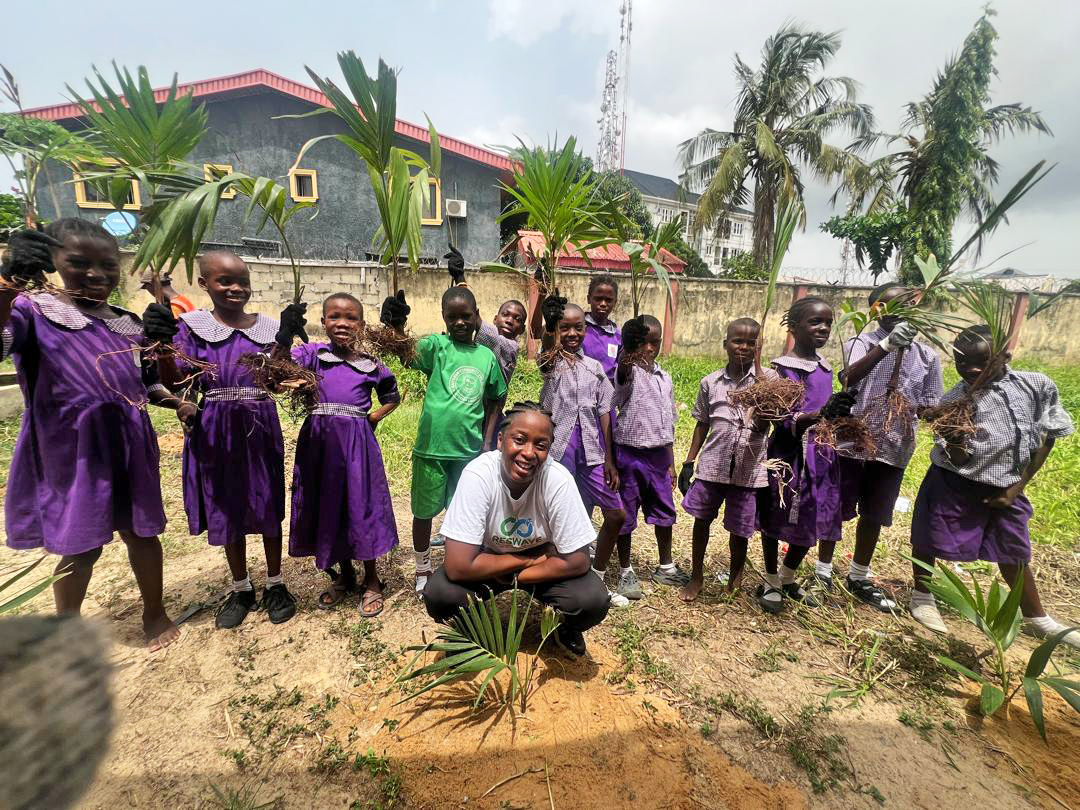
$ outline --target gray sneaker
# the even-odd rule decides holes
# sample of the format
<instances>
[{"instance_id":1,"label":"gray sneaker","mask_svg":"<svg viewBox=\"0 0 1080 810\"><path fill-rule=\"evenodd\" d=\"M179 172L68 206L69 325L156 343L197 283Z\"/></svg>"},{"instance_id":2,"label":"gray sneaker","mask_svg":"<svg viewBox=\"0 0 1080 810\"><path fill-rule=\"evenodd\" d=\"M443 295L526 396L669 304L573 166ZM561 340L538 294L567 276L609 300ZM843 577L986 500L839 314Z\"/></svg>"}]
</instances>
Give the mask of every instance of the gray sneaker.
<instances>
[{"instance_id":1,"label":"gray sneaker","mask_svg":"<svg viewBox=\"0 0 1080 810\"><path fill-rule=\"evenodd\" d=\"M685 585L689 582L690 578L689 574L676 565L674 571L667 572L663 571L660 567L656 567L652 573L651 578L654 583L668 586L681 587Z\"/></svg>"},{"instance_id":2,"label":"gray sneaker","mask_svg":"<svg viewBox=\"0 0 1080 810\"><path fill-rule=\"evenodd\" d=\"M641 599L645 596L641 589L639 581L633 569L631 569L626 573L620 575L616 591L620 595L628 599L635 600Z\"/></svg>"}]
</instances>

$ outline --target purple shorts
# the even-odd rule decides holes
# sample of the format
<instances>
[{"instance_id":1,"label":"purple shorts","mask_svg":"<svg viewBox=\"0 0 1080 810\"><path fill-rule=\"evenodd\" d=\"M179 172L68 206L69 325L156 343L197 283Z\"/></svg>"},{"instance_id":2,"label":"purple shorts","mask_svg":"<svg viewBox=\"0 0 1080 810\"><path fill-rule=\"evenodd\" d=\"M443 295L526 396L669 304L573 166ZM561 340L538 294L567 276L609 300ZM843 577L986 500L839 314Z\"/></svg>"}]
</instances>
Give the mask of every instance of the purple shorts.
<instances>
[{"instance_id":1,"label":"purple shorts","mask_svg":"<svg viewBox=\"0 0 1080 810\"><path fill-rule=\"evenodd\" d=\"M645 517L645 523L656 526L673 526L676 520L671 471L673 452L672 447L648 448L635 448L616 445L615 455L620 481L619 493L626 513L626 519L621 534L631 534L637 526L637 516L639 507Z\"/></svg>"},{"instance_id":2,"label":"purple shorts","mask_svg":"<svg viewBox=\"0 0 1080 810\"><path fill-rule=\"evenodd\" d=\"M921 554L952 561L983 561L1011 564L1028 563L1032 557L1028 522L1033 512L1029 501L1021 494L1009 508L994 509L985 505L984 500L999 494L1000 488L973 481L932 463L921 485L914 506L911 529L913 550Z\"/></svg>"},{"instance_id":3,"label":"purple shorts","mask_svg":"<svg viewBox=\"0 0 1080 810\"><path fill-rule=\"evenodd\" d=\"M725 505L723 525L726 530L737 537L747 538L753 535L756 529L757 502L758 490L734 485L695 479L682 502L683 509L697 519L712 521L718 516L721 505Z\"/></svg>"},{"instance_id":4,"label":"purple shorts","mask_svg":"<svg viewBox=\"0 0 1080 810\"><path fill-rule=\"evenodd\" d=\"M603 464L591 465L587 463L580 436L580 427L575 427L560 461L575 477L578 489L587 511L591 512L594 507L598 507L603 511L623 509L623 505L618 493L610 489L605 481Z\"/></svg>"},{"instance_id":5,"label":"purple shorts","mask_svg":"<svg viewBox=\"0 0 1080 810\"><path fill-rule=\"evenodd\" d=\"M857 515L883 527L891 526L896 501L899 495L905 470L876 460L864 461L841 456L839 460L840 472L841 516L843 521L851 520Z\"/></svg>"}]
</instances>

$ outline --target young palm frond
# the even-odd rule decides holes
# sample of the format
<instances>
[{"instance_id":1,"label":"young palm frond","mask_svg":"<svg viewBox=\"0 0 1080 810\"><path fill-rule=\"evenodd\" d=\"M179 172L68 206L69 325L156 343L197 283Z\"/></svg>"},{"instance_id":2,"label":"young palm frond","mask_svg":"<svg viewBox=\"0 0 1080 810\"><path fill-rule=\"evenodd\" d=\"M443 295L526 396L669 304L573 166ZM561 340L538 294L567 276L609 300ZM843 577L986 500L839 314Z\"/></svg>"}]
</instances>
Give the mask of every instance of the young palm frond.
<instances>
[{"instance_id":1,"label":"young palm frond","mask_svg":"<svg viewBox=\"0 0 1080 810\"><path fill-rule=\"evenodd\" d=\"M29 584L20 584L21 580L31 574L47 557L43 556L26 566L19 566L0 571L3 575L12 574L0 583L0 609L0 615L15 611L48 588L55 582L67 575L68 571L58 574L50 575ZM10 594L20 588L17 593Z\"/></svg>"}]
</instances>

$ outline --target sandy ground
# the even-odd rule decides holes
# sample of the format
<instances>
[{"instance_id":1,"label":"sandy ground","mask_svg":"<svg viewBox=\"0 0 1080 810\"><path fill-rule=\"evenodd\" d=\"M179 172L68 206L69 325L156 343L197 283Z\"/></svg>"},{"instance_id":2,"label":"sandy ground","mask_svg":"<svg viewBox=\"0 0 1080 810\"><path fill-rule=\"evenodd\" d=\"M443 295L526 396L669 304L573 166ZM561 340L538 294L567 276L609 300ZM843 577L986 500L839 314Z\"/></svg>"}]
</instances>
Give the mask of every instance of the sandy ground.
<instances>
[{"instance_id":1,"label":"sandy ground","mask_svg":"<svg viewBox=\"0 0 1080 810\"><path fill-rule=\"evenodd\" d=\"M985 721L970 711L972 688L935 662L939 653L974 663L976 637L951 616L952 639L934 639L906 617L876 614L839 597L829 607L766 617L747 596L726 600L713 580L697 604L684 607L673 590L646 583L647 599L612 615L588 636L590 656L577 662L548 647L541 654L536 689L526 713L471 712L469 685L450 686L400 706L390 681L409 660L404 648L437 632L411 593L411 554L400 547L383 568L389 592L385 613L375 621L360 621L355 598L331 612L314 608L326 580L307 561L287 560L284 574L301 607L293 621L276 627L256 612L237 631L215 631L212 608L229 580L221 552L185 535L175 473L166 473L166 590L174 614L195 603L209 605L184 624L182 639L161 653L147 654L141 640L138 596L120 543L108 546L95 574L84 613L110 638L116 728L108 755L81 808L207 807L494 808L633 806L641 808L912 807L968 806L1080 808L1080 779L1076 774L1080 717L1055 696L1046 698L1049 747L1033 731L1020 696L1007 716ZM1039 549L1047 600L1063 620L1075 619L1075 554ZM906 597L901 527L888 537L876 569ZM635 563L640 575L653 569L655 550L644 526L635 538ZM714 574L726 561L726 539L715 533L707 570ZM687 565L690 522L681 516L676 532L677 556ZM178 458L178 435L162 436L163 458ZM408 501L396 501L401 537L408 538ZM1014 664L1021 667L1034 642L1018 641ZM252 576L260 583L265 571L251 543ZM29 605L29 612L51 610L47 593ZM3 549L0 566L16 558Z\"/></svg>"}]
</instances>

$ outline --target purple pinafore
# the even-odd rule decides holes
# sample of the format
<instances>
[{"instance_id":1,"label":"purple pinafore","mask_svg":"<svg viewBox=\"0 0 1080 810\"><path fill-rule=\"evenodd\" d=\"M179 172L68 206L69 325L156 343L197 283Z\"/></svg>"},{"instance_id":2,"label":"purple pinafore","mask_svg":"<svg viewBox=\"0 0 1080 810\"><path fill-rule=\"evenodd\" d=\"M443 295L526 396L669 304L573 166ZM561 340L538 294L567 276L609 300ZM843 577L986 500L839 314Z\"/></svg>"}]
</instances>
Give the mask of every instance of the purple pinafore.
<instances>
[{"instance_id":1,"label":"purple pinafore","mask_svg":"<svg viewBox=\"0 0 1080 810\"><path fill-rule=\"evenodd\" d=\"M142 326L137 317L120 309L116 319L97 319L52 294L17 297L2 335L3 357L13 357L26 406L9 473L5 505L7 544L14 549L42 548L59 555L76 555L96 549L111 541L115 531L127 531L139 537L152 537L164 530L165 520L160 488L158 443L145 408L148 390L141 367Z\"/></svg>"},{"instance_id":2,"label":"purple pinafore","mask_svg":"<svg viewBox=\"0 0 1080 810\"><path fill-rule=\"evenodd\" d=\"M768 457L789 462L792 470L791 481L784 486L782 507L779 490L780 484L775 473L769 473L769 488L761 491L768 494L769 504L759 510L762 533L780 538L793 545L812 546L820 540L835 541L841 538L841 515L838 459L833 449L818 446L814 440L812 427L803 432L801 437L796 435L794 417L790 417L777 425L769 442ZM784 355L773 361L772 366L781 376L805 384L805 395L795 411L808 412L819 410L831 396L833 375L830 365L822 358L811 360Z\"/></svg>"},{"instance_id":3,"label":"purple pinafore","mask_svg":"<svg viewBox=\"0 0 1080 810\"><path fill-rule=\"evenodd\" d=\"M215 375L201 375L196 381L196 388L202 395L197 423L185 440L183 460L184 502L192 535L207 532L210 545L224 545L242 540L246 534L280 537L285 508L284 447L275 401L256 386L249 370L237 363L243 355L271 350L278 327L277 322L260 314L249 329L234 329L221 323L208 311L200 310L183 314L174 345L194 359L215 364Z\"/></svg>"},{"instance_id":4,"label":"purple pinafore","mask_svg":"<svg viewBox=\"0 0 1080 810\"><path fill-rule=\"evenodd\" d=\"M319 374L319 403L302 426L297 442L293 482L289 554L296 557L315 556L316 565L324 570L345 560L374 560L397 546L398 534L381 451L367 417L371 405L373 389L381 405L401 401L394 375L381 363L367 356L349 362L332 352L330 344L307 344L292 349L293 358L298 364Z\"/></svg>"},{"instance_id":5,"label":"purple pinafore","mask_svg":"<svg viewBox=\"0 0 1080 810\"><path fill-rule=\"evenodd\" d=\"M585 355L598 361L602 366L609 380L614 384L618 353L622 345L621 330L610 320L600 325L593 317L591 313L585 313L585 333L582 343L582 350Z\"/></svg>"}]
</instances>

